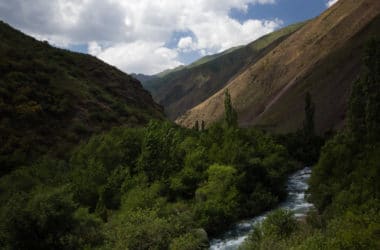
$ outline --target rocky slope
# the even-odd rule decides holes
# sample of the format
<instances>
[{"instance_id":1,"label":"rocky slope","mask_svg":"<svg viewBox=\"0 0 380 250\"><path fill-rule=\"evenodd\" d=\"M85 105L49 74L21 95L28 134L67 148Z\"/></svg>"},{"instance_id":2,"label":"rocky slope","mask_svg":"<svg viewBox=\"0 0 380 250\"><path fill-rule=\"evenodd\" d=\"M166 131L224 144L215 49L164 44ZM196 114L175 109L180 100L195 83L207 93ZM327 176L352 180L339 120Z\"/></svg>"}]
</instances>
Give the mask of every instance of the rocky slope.
<instances>
[{"instance_id":1,"label":"rocky slope","mask_svg":"<svg viewBox=\"0 0 380 250\"><path fill-rule=\"evenodd\" d=\"M207 124L219 120L223 115L223 92L228 88L239 115L239 122L241 126L256 125L277 132L285 132L294 131L302 125L303 116L304 98L306 92L310 92L316 105L316 128L319 133L341 126L344 120L351 84L356 78L360 69L362 50L366 42L370 37L380 35L380 1L372 0L342 0L288 37L256 62L252 63L235 77L221 90L176 120L176 122L184 126L192 126L196 120L204 120Z\"/></svg>"},{"instance_id":2,"label":"rocky slope","mask_svg":"<svg viewBox=\"0 0 380 250\"><path fill-rule=\"evenodd\" d=\"M169 118L174 120L188 110L202 102L222 88L241 71L248 65L257 61L282 41L290 34L302 26L304 24L296 24L272 33L261 38L245 46L235 47L221 53L204 57L190 65L186 66L182 66L162 73L152 77L150 79L146 76L137 75L142 81L145 87L152 92L154 99L159 103L164 106L165 111Z\"/></svg>"}]
</instances>

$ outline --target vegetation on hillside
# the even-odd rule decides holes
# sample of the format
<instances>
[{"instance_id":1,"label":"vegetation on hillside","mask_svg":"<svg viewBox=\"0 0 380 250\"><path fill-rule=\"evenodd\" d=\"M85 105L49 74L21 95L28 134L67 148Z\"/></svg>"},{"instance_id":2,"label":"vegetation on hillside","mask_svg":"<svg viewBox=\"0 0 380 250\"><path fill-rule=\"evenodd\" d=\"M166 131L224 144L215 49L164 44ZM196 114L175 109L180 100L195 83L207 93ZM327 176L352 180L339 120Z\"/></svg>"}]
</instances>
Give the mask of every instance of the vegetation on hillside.
<instances>
[{"instance_id":1,"label":"vegetation on hillside","mask_svg":"<svg viewBox=\"0 0 380 250\"><path fill-rule=\"evenodd\" d=\"M27 165L31 163L47 152L60 156L64 155L77 143L95 133L108 129L116 125L127 124L131 126L146 124L150 119L163 117L161 108L154 103L149 93L142 88L141 84L131 77L91 56L82 54L74 53L52 47L45 42L39 42L13 29L5 23L0 22L0 164L0 176L8 172L16 166Z\"/></svg>"},{"instance_id":2,"label":"vegetation on hillside","mask_svg":"<svg viewBox=\"0 0 380 250\"><path fill-rule=\"evenodd\" d=\"M318 161L320 151L325 142L325 138L318 136L315 130L315 103L313 102L311 94L308 91L305 96L304 111L304 119L302 128L293 133L283 134L276 135L277 141L283 145L287 148L291 156L301 162L308 166L312 166L314 164Z\"/></svg>"},{"instance_id":3,"label":"vegetation on hillside","mask_svg":"<svg viewBox=\"0 0 380 250\"><path fill-rule=\"evenodd\" d=\"M218 124L213 124L206 130L183 129L169 122L151 121L146 128L114 128L109 132L93 136L89 141L80 145L71 153L69 161L58 160L47 156L34 163L32 167L21 167L0 179L0 233L1 248L9 249L71 249L75 248L126 249L206 249L208 245L208 235L214 235L223 231L233 222L242 217L255 215L272 207L285 197L285 184L288 174L296 168L297 164L291 160L286 149L268 135L255 129L239 129L236 125L237 117L226 91L226 122Z\"/></svg>"},{"instance_id":4,"label":"vegetation on hillside","mask_svg":"<svg viewBox=\"0 0 380 250\"><path fill-rule=\"evenodd\" d=\"M379 183L380 175L380 83L380 40L372 39L367 45L360 79L353 84L349 110L348 122L345 130L341 131L324 146L318 164L314 167L310 183L311 200L316 207L316 211L312 212L304 221L296 223L292 215L283 211L278 211L269 216L267 220L257 227L243 247L243 249L342 249L380 249L380 187Z\"/></svg>"}]
</instances>

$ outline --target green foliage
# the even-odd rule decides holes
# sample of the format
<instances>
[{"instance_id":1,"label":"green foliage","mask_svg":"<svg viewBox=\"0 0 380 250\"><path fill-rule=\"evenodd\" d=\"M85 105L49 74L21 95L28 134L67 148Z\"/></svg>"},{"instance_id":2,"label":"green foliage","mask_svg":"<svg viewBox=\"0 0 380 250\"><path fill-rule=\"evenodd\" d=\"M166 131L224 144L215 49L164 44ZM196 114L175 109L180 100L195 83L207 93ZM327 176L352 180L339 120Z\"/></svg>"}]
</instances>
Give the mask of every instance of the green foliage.
<instances>
[{"instance_id":1,"label":"green foliage","mask_svg":"<svg viewBox=\"0 0 380 250\"><path fill-rule=\"evenodd\" d=\"M379 135L380 133L380 95L379 91L380 87L380 40L373 39L368 42L365 53L364 59L364 63L360 79L354 83L350 100L349 122L348 125L354 139L359 142L370 143L378 142L380 139Z\"/></svg>"},{"instance_id":2,"label":"green foliage","mask_svg":"<svg viewBox=\"0 0 380 250\"><path fill-rule=\"evenodd\" d=\"M211 165L207 171L208 177L208 181L196 191L196 202L195 207L196 216L199 218L201 225L205 227L208 232L214 233L219 231L221 227L224 227L234 220L236 216L238 208L238 191L236 185L238 180L236 169L230 166L218 165Z\"/></svg>"},{"instance_id":3,"label":"green foliage","mask_svg":"<svg viewBox=\"0 0 380 250\"><path fill-rule=\"evenodd\" d=\"M304 132L306 137L311 137L315 135L314 115L315 113L315 105L312 101L311 96L309 92L307 92L305 98L305 119L303 127Z\"/></svg>"},{"instance_id":4,"label":"green foliage","mask_svg":"<svg viewBox=\"0 0 380 250\"><path fill-rule=\"evenodd\" d=\"M183 140L183 137L178 129L175 128L171 123L167 122L162 123L157 121L151 121L146 130L142 147L142 153L139 159L138 165L138 169L147 175L148 179L151 181L163 178L168 178L171 174L180 169L180 163L181 153L176 146Z\"/></svg>"},{"instance_id":5,"label":"green foliage","mask_svg":"<svg viewBox=\"0 0 380 250\"><path fill-rule=\"evenodd\" d=\"M134 211L128 211L128 213L120 213L115 221L114 219L109 226L110 228L109 237L112 243L112 249L134 249L138 250L149 249L168 249L173 227L167 219L161 218L158 216L157 211L151 210L138 210Z\"/></svg>"},{"instance_id":6,"label":"green foliage","mask_svg":"<svg viewBox=\"0 0 380 250\"><path fill-rule=\"evenodd\" d=\"M256 225L252 232L242 246L241 249L251 250L270 249L277 250L284 249L288 249L287 244L284 240L289 237L293 234L298 230L298 225L296 220L294 216L290 211L286 210L279 209L269 214L267 218L260 224Z\"/></svg>"},{"instance_id":7,"label":"green foliage","mask_svg":"<svg viewBox=\"0 0 380 250\"><path fill-rule=\"evenodd\" d=\"M205 129L205 122L203 119L201 122L201 131L204 131Z\"/></svg>"},{"instance_id":8,"label":"green foliage","mask_svg":"<svg viewBox=\"0 0 380 250\"><path fill-rule=\"evenodd\" d=\"M293 215L289 210L285 210L279 209L269 215L263 223L262 225L262 229L265 235L266 234L273 235L281 239L290 236L297 228L297 224L295 219Z\"/></svg>"},{"instance_id":9,"label":"green foliage","mask_svg":"<svg viewBox=\"0 0 380 250\"><path fill-rule=\"evenodd\" d=\"M328 212L330 209L335 213L345 212L338 207L345 207L357 204L362 204L371 199L379 199L379 186L375 180L380 179L380 173L378 169L379 151L379 147L380 125L377 125L377 118L372 117L370 122L367 118L373 114L380 112L380 99L376 97L379 93L380 88L374 89L370 88L378 83L378 79L379 57L377 57L380 46L379 42L375 40L371 40L367 47L365 56L363 72L360 80L354 83L350 106L348 128L339 134L324 147L322 153L320 160L314 171L311 181L311 187L313 191L312 197L319 210ZM359 112L359 105L364 104L359 100L363 100L366 102L364 113ZM340 177L345 175L345 179Z\"/></svg>"},{"instance_id":10,"label":"green foliage","mask_svg":"<svg viewBox=\"0 0 380 250\"><path fill-rule=\"evenodd\" d=\"M122 124L133 126L145 124L152 118L162 118L163 114L161 108L155 104L149 94L131 77L91 56L54 48L25 35L13 29L5 23L0 22L0 72L0 176L16 168L31 164L47 152L61 159L68 156L72 148L83 139L87 139L92 134L100 132Z\"/></svg>"},{"instance_id":11,"label":"green foliage","mask_svg":"<svg viewBox=\"0 0 380 250\"><path fill-rule=\"evenodd\" d=\"M193 128L195 131L199 131L199 122L200 121L196 120Z\"/></svg>"},{"instance_id":12,"label":"green foliage","mask_svg":"<svg viewBox=\"0 0 380 250\"><path fill-rule=\"evenodd\" d=\"M209 249L209 245L207 237L207 233L201 230L195 230L193 231L185 234L172 240L172 241L169 248L171 250L204 250Z\"/></svg>"},{"instance_id":13,"label":"green foliage","mask_svg":"<svg viewBox=\"0 0 380 250\"><path fill-rule=\"evenodd\" d=\"M117 208L120 202L120 188L125 179L131 172L135 171L135 167L137 163L137 158L141 151L143 136L142 129L124 128L117 128L106 134L92 137L87 143L75 150L71 158L73 191L75 199L81 204L89 207L93 210L96 206L101 195L102 201L107 208Z\"/></svg>"},{"instance_id":14,"label":"green foliage","mask_svg":"<svg viewBox=\"0 0 380 250\"><path fill-rule=\"evenodd\" d=\"M286 146L289 151L294 158L299 161L305 164L310 166L316 163L318 160L320 150L324 143L324 139L321 137L316 135L315 130L315 123L314 119L315 109L315 105L312 100L311 94L308 91L305 96L305 116L303 124L303 128L293 133L285 135L279 135L278 138L279 142Z\"/></svg>"},{"instance_id":15,"label":"green foliage","mask_svg":"<svg viewBox=\"0 0 380 250\"><path fill-rule=\"evenodd\" d=\"M314 168L310 181L311 200L317 208L318 215L311 215L306 219L306 223L299 223L300 230L275 244L276 246L269 249L346 249L380 249L379 235L380 225L380 171L379 167L380 157L380 128L378 120L380 112L379 71L380 60L379 53L380 44L378 40L371 40L368 44L365 52L364 63L360 79L354 82L351 95L348 113L348 123L346 128L326 143L322 150L318 163ZM252 239L248 244L253 245L248 249L260 249ZM276 241L274 236L272 242Z\"/></svg>"},{"instance_id":16,"label":"green foliage","mask_svg":"<svg viewBox=\"0 0 380 250\"><path fill-rule=\"evenodd\" d=\"M30 198L23 194L17 195L9 200L2 214L2 227L5 231L5 241L4 247L8 247L12 249L69 249L100 244L102 241L102 236L99 230L101 224L99 220L82 209L78 210L78 206L73 201L71 195L66 188L54 189L34 192Z\"/></svg>"},{"instance_id":17,"label":"green foliage","mask_svg":"<svg viewBox=\"0 0 380 250\"><path fill-rule=\"evenodd\" d=\"M218 233L239 218L255 215L277 204L284 196L286 175L295 168L285 148L274 141L269 135L254 129L240 129L236 127L228 127L223 124L215 124L202 131L181 128L168 122L151 121L145 129L125 128L115 128L106 133L95 135L86 142L80 144L70 152L70 160L62 161L45 157L32 166L18 169L0 179L0 200L5 204L0 206L1 213L10 218L22 218L11 223L1 224L0 239L7 244L35 245L41 248L49 248L53 243L55 248L75 248L94 247L99 244L101 248L112 249L177 249L186 248L203 249L207 248L207 232L211 235ZM52 225L42 225L40 230L45 234L40 244L30 231L36 220L58 220L63 228L57 227L53 230L48 229ZM47 218L39 216L37 210L46 212ZM50 205L41 208L41 203Z\"/></svg>"},{"instance_id":18,"label":"green foliage","mask_svg":"<svg viewBox=\"0 0 380 250\"><path fill-rule=\"evenodd\" d=\"M230 94L229 93L228 89L226 89L224 94L225 96L224 102L225 114L225 122L226 126L231 127L237 127L238 125L238 119L236 110L233 108Z\"/></svg>"}]
</instances>

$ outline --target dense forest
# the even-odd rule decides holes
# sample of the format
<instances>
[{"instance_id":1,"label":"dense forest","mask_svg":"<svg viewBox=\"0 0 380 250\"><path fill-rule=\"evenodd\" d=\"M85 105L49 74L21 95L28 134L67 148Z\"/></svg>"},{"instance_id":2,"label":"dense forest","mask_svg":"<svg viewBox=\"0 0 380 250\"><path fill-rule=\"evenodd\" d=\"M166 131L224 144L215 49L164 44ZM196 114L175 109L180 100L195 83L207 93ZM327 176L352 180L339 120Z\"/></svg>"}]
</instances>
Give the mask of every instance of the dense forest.
<instances>
[{"instance_id":1,"label":"dense forest","mask_svg":"<svg viewBox=\"0 0 380 250\"><path fill-rule=\"evenodd\" d=\"M227 91L225 106L226 113L224 121L210 126L206 131L203 126L192 129L181 128L169 122L159 121L152 121L144 128L117 127L106 133L96 135L80 145L73 151L68 161L47 157L43 157L30 166L20 168L0 179L1 221L1 245L7 249L67 249L93 247L108 249L200 249L208 246L208 237L219 233L237 219L257 214L272 207L285 197L285 184L287 175L299 166L290 156L286 148L277 142L269 135L254 129L241 129L237 127L237 117Z\"/></svg>"},{"instance_id":2,"label":"dense forest","mask_svg":"<svg viewBox=\"0 0 380 250\"><path fill-rule=\"evenodd\" d=\"M261 224L256 227L242 249L361 249L380 249L380 186L379 182L380 176L380 91L380 40L374 39L368 42L363 60L363 66L360 77L353 85L349 108L346 128L327 142L323 148L318 162L313 169L310 185L310 200L314 203L316 210L311 212L303 221L297 221L289 211L278 210L274 212Z\"/></svg>"}]
</instances>

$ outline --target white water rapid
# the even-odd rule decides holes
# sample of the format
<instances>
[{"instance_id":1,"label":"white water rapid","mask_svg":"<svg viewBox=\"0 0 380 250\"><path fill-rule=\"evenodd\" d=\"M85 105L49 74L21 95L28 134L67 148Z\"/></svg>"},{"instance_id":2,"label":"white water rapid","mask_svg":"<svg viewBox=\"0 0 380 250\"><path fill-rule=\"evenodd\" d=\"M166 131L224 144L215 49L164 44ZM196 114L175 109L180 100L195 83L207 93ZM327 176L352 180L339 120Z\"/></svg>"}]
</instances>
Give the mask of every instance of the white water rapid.
<instances>
[{"instance_id":1,"label":"white water rapid","mask_svg":"<svg viewBox=\"0 0 380 250\"><path fill-rule=\"evenodd\" d=\"M286 200L282 203L276 208L281 208L288 209L294 212L296 217L303 217L312 206L313 208L313 204L307 202L305 198L305 193L308 188L307 182L310 177L311 173L311 168L307 167L303 169L296 172L288 178L287 187L288 196ZM237 250L244 241L248 236L254 225L265 219L267 215L270 211L263 214L253 218L239 222L228 231L224 233L220 239L212 239L210 243L210 250Z\"/></svg>"}]
</instances>

